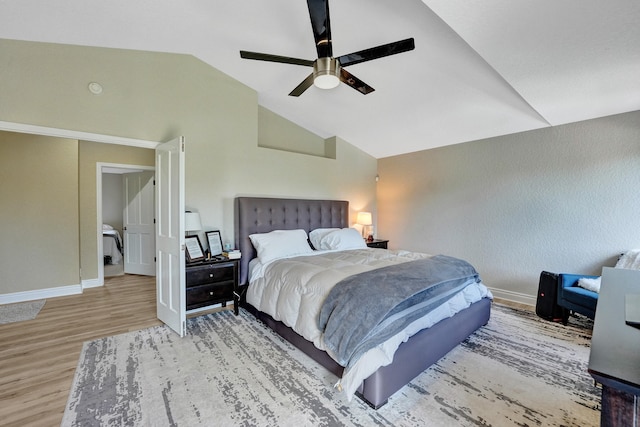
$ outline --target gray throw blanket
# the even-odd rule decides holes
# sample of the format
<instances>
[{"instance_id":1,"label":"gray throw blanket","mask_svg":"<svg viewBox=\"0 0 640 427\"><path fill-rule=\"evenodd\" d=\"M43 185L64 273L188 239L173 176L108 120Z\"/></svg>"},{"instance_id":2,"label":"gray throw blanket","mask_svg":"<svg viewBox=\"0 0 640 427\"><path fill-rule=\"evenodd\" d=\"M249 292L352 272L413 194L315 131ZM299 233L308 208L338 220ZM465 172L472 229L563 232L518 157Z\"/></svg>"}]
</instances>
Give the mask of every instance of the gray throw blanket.
<instances>
[{"instance_id":1,"label":"gray throw blanket","mask_svg":"<svg viewBox=\"0 0 640 427\"><path fill-rule=\"evenodd\" d=\"M330 292L321 309L318 322L319 329L324 332L324 341L328 348L337 358L338 363L348 368L364 353L402 330L411 323L443 303L469 284L480 281L477 271L466 261L443 255L438 255L433 257L376 269L348 277L339 282Z\"/></svg>"}]
</instances>

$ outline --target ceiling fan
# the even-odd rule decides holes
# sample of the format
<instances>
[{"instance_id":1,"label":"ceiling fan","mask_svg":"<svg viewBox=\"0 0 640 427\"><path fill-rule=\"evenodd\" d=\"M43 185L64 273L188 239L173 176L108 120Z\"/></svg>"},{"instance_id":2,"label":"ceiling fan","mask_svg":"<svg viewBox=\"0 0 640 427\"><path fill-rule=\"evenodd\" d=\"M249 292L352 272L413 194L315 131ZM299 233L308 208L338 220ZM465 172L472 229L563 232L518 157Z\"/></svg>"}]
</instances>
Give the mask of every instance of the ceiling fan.
<instances>
[{"instance_id":1,"label":"ceiling fan","mask_svg":"<svg viewBox=\"0 0 640 427\"><path fill-rule=\"evenodd\" d=\"M240 56L245 59L249 59L283 63L313 67L313 72L295 88L290 92L289 96L299 96L313 84L319 88L328 89L338 86L341 81L365 95L376 90L344 69L344 67L412 50L415 48L414 39L410 38L337 57L333 57L328 0L307 0L308 8L318 56L316 60L309 60L240 50Z\"/></svg>"}]
</instances>

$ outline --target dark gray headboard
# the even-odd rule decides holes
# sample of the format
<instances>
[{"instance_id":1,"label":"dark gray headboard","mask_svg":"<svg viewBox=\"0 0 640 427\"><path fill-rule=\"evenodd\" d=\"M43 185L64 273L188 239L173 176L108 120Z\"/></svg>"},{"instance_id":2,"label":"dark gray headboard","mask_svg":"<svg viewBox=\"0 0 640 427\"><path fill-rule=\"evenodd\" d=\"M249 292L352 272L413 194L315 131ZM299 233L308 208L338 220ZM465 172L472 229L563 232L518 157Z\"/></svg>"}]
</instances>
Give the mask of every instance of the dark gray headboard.
<instances>
[{"instance_id":1,"label":"dark gray headboard","mask_svg":"<svg viewBox=\"0 0 640 427\"><path fill-rule=\"evenodd\" d=\"M272 198L238 197L235 201L235 241L242 254L239 284L247 284L249 262L256 256L256 252L249 238L249 234L270 232L274 230L295 229L303 229L307 232L317 228L328 228L333 227L344 228L349 226L349 201L292 199Z\"/></svg>"}]
</instances>

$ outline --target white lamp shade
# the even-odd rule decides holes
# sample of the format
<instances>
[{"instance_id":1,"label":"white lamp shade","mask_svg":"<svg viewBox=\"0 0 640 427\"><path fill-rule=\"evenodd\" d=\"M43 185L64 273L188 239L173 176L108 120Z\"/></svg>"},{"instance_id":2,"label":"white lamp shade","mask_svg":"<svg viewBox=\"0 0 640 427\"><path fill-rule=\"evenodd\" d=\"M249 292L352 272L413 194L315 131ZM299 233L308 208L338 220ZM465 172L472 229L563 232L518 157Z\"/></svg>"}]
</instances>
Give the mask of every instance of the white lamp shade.
<instances>
[{"instance_id":1,"label":"white lamp shade","mask_svg":"<svg viewBox=\"0 0 640 427\"><path fill-rule=\"evenodd\" d=\"M202 228L200 217L199 213L195 212L185 212L185 232L196 231L201 230Z\"/></svg>"},{"instance_id":2,"label":"white lamp shade","mask_svg":"<svg viewBox=\"0 0 640 427\"><path fill-rule=\"evenodd\" d=\"M356 223L362 225L372 225L372 216L370 212L358 212L357 217Z\"/></svg>"}]
</instances>

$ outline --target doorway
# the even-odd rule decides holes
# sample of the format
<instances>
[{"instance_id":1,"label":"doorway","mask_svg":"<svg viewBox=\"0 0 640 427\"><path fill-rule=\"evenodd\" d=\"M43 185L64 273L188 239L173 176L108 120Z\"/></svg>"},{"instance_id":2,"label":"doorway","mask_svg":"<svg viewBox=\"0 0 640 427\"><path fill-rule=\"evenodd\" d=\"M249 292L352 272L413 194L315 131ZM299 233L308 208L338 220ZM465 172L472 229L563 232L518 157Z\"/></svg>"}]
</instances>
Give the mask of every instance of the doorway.
<instances>
[{"instance_id":1,"label":"doorway","mask_svg":"<svg viewBox=\"0 0 640 427\"><path fill-rule=\"evenodd\" d=\"M155 228L153 222L153 214L155 209L153 193L153 181L155 168L147 166L98 163L96 181L98 241L98 286L103 286L105 277L128 274L155 275Z\"/></svg>"}]
</instances>

